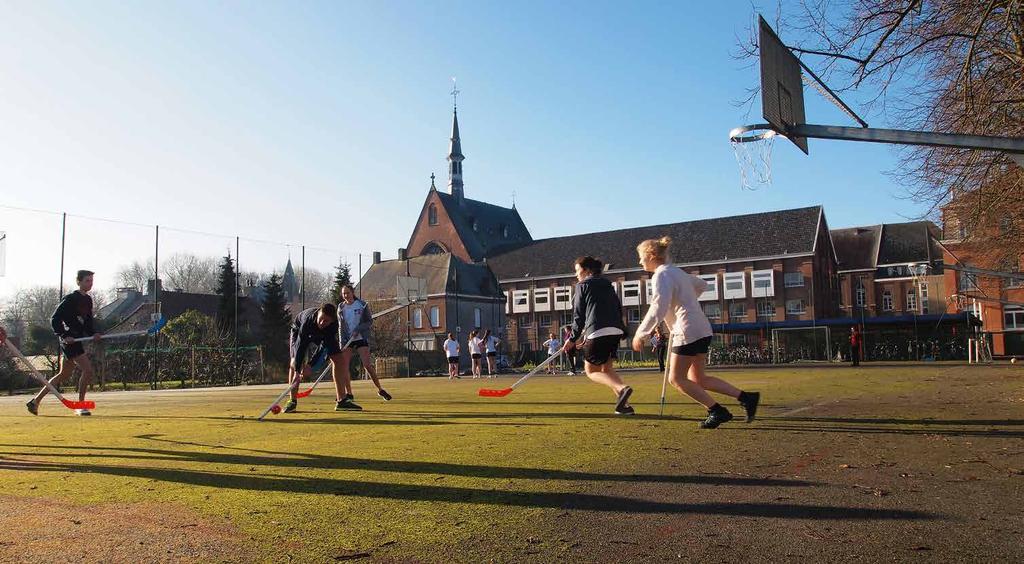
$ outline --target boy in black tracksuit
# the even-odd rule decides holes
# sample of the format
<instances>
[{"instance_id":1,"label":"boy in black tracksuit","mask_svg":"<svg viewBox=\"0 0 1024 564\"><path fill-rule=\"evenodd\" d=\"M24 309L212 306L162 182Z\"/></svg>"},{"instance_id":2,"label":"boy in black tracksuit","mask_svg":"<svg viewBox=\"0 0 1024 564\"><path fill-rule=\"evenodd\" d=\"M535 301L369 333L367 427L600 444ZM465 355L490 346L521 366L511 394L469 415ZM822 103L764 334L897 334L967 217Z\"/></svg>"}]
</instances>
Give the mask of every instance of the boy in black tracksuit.
<instances>
[{"instance_id":1,"label":"boy in black tracksuit","mask_svg":"<svg viewBox=\"0 0 1024 564\"><path fill-rule=\"evenodd\" d=\"M336 388L342 388L348 377L347 370L341 370L342 362L341 346L338 339L339 326L336 307L332 304L326 303L318 308L311 308L304 310L297 315L290 332L290 353L289 382L293 384L295 379L310 375L311 369L306 357L311 347L315 346L314 358L323 353L331 360L332 375ZM298 389L297 385L293 385L290 394L290 400L285 407L285 414L296 411ZM342 398L338 398L338 403L342 404Z\"/></svg>"},{"instance_id":2,"label":"boy in black tracksuit","mask_svg":"<svg viewBox=\"0 0 1024 564\"><path fill-rule=\"evenodd\" d=\"M92 336L95 341L101 337L94 331L93 302L88 293L92 289L94 273L87 270L79 270L76 277L79 289L63 297L51 317L51 328L60 341L61 359L59 372L49 381L56 387L78 367L82 373L78 383L79 401L84 401L87 389L95 372L81 342L74 342L74 339ZM49 390L45 386L26 405L28 411L34 415L38 415L38 406ZM92 415L87 409L76 409L75 414L83 416Z\"/></svg>"}]
</instances>

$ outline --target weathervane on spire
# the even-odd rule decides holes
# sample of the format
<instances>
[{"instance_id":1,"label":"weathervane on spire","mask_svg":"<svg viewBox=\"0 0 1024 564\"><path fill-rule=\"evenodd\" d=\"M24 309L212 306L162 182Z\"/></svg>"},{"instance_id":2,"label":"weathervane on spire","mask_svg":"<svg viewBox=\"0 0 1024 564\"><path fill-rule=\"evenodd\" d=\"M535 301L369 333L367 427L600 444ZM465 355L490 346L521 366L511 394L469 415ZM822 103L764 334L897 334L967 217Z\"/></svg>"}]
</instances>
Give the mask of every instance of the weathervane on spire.
<instances>
[{"instance_id":1,"label":"weathervane on spire","mask_svg":"<svg viewBox=\"0 0 1024 564\"><path fill-rule=\"evenodd\" d=\"M453 108L457 111L457 97L460 92L457 87L456 77L452 76L451 79L453 83L453 88L450 94L453 98Z\"/></svg>"}]
</instances>

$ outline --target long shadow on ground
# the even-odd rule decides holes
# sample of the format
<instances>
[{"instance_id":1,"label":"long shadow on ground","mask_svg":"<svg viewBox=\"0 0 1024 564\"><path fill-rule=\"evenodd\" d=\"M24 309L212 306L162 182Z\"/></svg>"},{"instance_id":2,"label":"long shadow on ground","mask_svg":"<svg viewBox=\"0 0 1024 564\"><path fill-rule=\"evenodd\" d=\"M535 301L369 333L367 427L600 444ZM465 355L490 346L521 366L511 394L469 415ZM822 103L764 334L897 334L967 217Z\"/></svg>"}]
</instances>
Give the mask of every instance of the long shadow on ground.
<instances>
[{"instance_id":1,"label":"long shadow on ground","mask_svg":"<svg viewBox=\"0 0 1024 564\"><path fill-rule=\"evenodd\" d=\"M126 448L79 446L25 445L0 445L4 447L15 447L35 449L31 454L20 452L5 452L0 454L11 456L102 459L149 460L172 462L187 462L216 465L238 465L247 467L364 470L405 474L426 474L484 478L556 480L608 482L644 482L690 484L721 486L802 487L814 487L816 483L799 480L749 477L706 475L692 475L610 474L539 468L455 464L451 463L368 459L316 454L280 452L252 449L228 448L239 453L143 448ZM217 449L222 447L162 439L155 435L141 435L136 438Z\"/></svg>"},{"instance_id":2,"label":"long shadow on ground","mask_svg":"<svg viewBox=\"0 0 1024 564\"><path fill-rule=\"evenodd\" d=\"M521 507L632 513L689 514L744 516L789 519L830 520L928 520L941 517L929 512L841 506L755 503L677 503L652 501L613 496L557 492L528 492L429 485L411 485L322 478L300 478L270 475L252 475L157 468L0 460L0 469L101 474L125 477L140 478L214 488L317 494L327 494L407 501L446 502Z\"/></svg>"}]
</instances>

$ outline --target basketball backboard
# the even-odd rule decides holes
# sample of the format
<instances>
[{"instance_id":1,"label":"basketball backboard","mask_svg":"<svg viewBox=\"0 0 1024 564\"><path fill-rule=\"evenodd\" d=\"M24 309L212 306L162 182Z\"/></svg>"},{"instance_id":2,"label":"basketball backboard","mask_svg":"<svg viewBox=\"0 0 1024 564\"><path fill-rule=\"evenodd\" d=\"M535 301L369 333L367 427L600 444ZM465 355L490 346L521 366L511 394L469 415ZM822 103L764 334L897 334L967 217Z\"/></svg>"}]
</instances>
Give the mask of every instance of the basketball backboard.
<instances>
[{"instance_id":1,"label":"basketball backboard","mask_svg":"<svg viewBox=\"0 0 1024 564\"><path fill-rule=\"evenodd\" d=\"M426 299L426 280L423 278L403 276L398 276L396 283L396 293L397 303L401 305L405 305L422 301Z\"/></svg>"},{"instance_id":2,"label":"basketball backboard","mask_svg":"<svg viewBox=\"0 0 1024 564\"><path fill-rule=\"evenodd\" d=\"M799 60L782 42L763 17L759 16L759 43L761 78L762 114L765 120L777 131L785 135L806 154L808 154L807 138L789 135L792 127L805 124L803 85Z\"/></svg>"}]
</instances>

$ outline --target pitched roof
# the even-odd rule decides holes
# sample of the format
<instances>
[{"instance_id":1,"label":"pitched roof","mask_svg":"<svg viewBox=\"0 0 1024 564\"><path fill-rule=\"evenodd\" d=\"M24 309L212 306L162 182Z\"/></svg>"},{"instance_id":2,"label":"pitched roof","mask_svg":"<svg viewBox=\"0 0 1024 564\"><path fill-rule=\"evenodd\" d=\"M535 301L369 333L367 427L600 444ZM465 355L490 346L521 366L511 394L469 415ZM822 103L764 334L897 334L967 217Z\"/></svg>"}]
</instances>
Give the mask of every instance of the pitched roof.
<instances>
[{"instance_id":1,"label":"pitched roof","mask_svg":"<svg viewBox=\"0 0 1024 564\"><path fill-rule=\"evenodd\" d=\"M941 256L941 251L936 257L934 253L936 241L940 236L939 229L931 221L918 221L912 222L883 225L882 236L877 262L880 265L928 261Z\"/></svg>"},{"instance_id":2,"label":"pitched roof","mask_svg":"<svg viewBox=\"0 0 1024 564\"><path fill-rule=\"evenodd\" d=\"M867 269L873 269L880 265L925 262L941 259L942 253L938 245L940 231L936 225L929 221L916 221L837 229L831 231L838 258L840 271Z\"/></svg>"},{"instance_id":3,"label":"pitched roof","mask_svg":"<svg viewBox=\"0 0 1024 564\"><path fill-rule=\"evenodd\" d=\"M417 256L405 261L399 260L384 261L373 265L363 275L356 287L357 292L361 292L363 300L373 305L374 301L394 300L397 292L397 277L411 276L425 279L425 291L427 295L449 293L455 293L488 297L501 297L497 281L486 265L467 263L448 253Z\"/></svg>"},{"instance_id":4,"label":"pitched roof","mask_svg":"<svg viewBox=\"0 0 1024 564\"><path fill-rule=\"evenodd\" d=\"M831 230L831 234L836 251L839 271L866 269L872 269L876 267L876 254L882 229L881 225L836 229Z\"/></svg>"},{"instance_id":5,"label":"pitched roof","mask_svg":"<svg viewBox=\"0 0 1024 564\"><path fill-rule=\"evenodd\" d=\"M532 236L515 208L507 208L463 197L461 205L455 196L441 192L436 192L439 197L454 225L461 240L474 260L480 260L506 250L531 242ZM509 230L505 237L505 228Z\"/></svg>"},{"instance_id":6,"label":"pitched roof","mask_svg":"<svg viewBox=\"0 0 1024 564\"><path fill-rule=\"evenodd\" d=\"M569 274L572 270L572 262L580 255L589 254L600 258L613 269L637 267L636 245L642 240L669 235L675 242L672 249L674 263L695 264L734 261L772 256L809 254L813 252L820 218L823 212L821 206L811 207L607 231L539 240L488 259L487 263L500 280Z\"/></svg>"}]
</instances>

